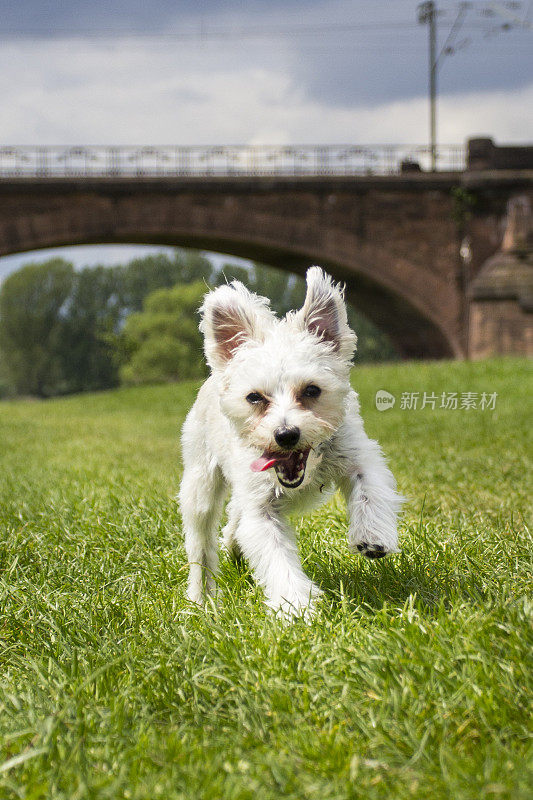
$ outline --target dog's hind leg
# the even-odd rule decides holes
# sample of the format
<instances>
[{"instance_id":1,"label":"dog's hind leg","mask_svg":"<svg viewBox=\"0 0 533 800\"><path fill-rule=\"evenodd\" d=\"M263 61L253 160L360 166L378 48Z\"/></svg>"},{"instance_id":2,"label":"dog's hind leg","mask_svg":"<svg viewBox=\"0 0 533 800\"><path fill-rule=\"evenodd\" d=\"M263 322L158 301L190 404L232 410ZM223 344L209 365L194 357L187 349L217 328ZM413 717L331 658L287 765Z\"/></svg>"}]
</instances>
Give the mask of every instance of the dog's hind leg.
<instances>
[{"instance_id":1,"label":"dog's hind leg","mask_svg":"<svg viewBox=\"0 0 533 800\"><path fill-rule=\"evenodd\" d=\"M217 532L227 488L220 469L214 457L196 448L185 460L185 467L179 495L186 549L189 565L189 574L187 595L189 600L200 604L206 595L213 595L215 590L215 578L218 568L218 551Z\"/></svg>"}]
</instances>

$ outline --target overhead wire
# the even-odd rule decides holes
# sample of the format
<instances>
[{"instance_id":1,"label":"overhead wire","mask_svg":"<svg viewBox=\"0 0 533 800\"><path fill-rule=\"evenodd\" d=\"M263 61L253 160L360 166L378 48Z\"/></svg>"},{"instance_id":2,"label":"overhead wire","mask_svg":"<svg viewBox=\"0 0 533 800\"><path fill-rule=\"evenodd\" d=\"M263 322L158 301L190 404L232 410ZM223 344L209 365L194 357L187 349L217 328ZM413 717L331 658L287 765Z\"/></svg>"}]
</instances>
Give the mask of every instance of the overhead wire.
<instances>
[{"instance_id":1,"label":"overhead wire","mask_svg":"<svg viewBox=\"0 0 533 800\"><path fill-rule=\"evenodd\" d=\"M240 26L230 25L222 26L208 25L204 22L179 30L160 29L140 30L136 28L114 27L55 27L46 29L25 27L24 28L6 27L0 29L0 38L34 38L38 39L61 38L90 38L94 37L105 38L115 37L154 38L199 41L212 39L277 38L310 36L336 34L349 34L357 32L391 32L396 33L400 30L411 31L420 27L416 21L404 20L392 20L363 23L355 22L321 23L290 25L258 25ZM463 29L486 30L486 25L484 21L471 20L463 22Z\"/></svg>"}]
</instances>

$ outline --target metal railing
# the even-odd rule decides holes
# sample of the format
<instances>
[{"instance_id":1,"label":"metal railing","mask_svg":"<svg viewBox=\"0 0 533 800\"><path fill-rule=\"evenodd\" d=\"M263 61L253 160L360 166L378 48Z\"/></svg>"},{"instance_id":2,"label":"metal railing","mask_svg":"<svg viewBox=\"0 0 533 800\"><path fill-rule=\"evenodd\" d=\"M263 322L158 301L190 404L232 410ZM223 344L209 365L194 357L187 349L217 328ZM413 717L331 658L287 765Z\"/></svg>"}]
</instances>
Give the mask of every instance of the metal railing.
<instances>
[{"instance_id":1,"label":"metal railing","mask_svg":"<svg viewBox=\"0 0 533 800\"><path fill-rule=\"evenodd\" d=\"M215 176L254 176L387 175L430 170L431 152L429 147L404 145L362 146L343 145L265 146L163 146L159 147L109 146L0 146L0 178L144 177ZM460 145L445 145L438 148L437 167L439 171L462 171L465 167L465 148Z\"/></svg>"}]
</instances>

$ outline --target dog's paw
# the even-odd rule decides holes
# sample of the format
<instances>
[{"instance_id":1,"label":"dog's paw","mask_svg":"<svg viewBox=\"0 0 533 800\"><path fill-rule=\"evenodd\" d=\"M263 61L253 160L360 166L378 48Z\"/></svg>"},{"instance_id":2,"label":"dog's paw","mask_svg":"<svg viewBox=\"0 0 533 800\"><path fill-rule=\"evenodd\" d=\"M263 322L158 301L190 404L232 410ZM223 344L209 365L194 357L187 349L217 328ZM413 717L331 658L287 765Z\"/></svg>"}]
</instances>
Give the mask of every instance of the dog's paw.
<instances>
[{"instance_id":1,"label":"dog's paw","mask_svg":"<svg viewBox=\"0 0 533 800\"><path fill-rule=\"evenodd\" d=\"M359 553L367 558L374 559L378 559L390 554L399 552L397 530L395 526L388 527L359 529L349 529L347 535L348 545L352 553Z\"/></svg>"},{"instance_id":2,"label":"dog's paw","mask_svg":"<svg viewBox=\"0 0 533 800\"><path fill-rule=\"evenodd\" d=\"M363 555L367 558L372 559L377 559L385 557L390 551L386 550L383 545L364 542L356 544L356 549Z\"/></svg>"},{"instance_id":3,"label":"dog's paw","mask_svg":"<svg viewBox=\"0 0 533 800\"><path fill-rule=\"evenodd\" d=\"M189 586L188 591L187 589L186 597L189 602L199 606L203 605L205 600L205 596L202 588L193 587Z\"/></svg>"}]
</instances>

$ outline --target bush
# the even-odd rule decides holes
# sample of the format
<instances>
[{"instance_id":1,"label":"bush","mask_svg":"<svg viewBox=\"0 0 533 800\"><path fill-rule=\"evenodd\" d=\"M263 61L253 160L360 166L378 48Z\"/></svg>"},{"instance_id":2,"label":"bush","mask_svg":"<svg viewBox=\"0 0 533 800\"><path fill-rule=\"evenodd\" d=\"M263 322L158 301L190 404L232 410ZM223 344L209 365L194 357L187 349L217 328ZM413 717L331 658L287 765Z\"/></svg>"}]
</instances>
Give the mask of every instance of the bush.
<instances>
[{"instance_id":1,"label":"bush","mask_svg":"<svg viewBox=\"0 0 533 800\"><path fill-rule=\"evenodd\" d=\"M160 383L204 377L207 373L203 352L202 340L198 327L197 312L206 289L202 281L187 285L180 285L154 292L146 298L143 311L129 316L125 323L121 338L120 348L126 359L120 370L121 383L130 384Z\"/></svg>"}]
</instances>

